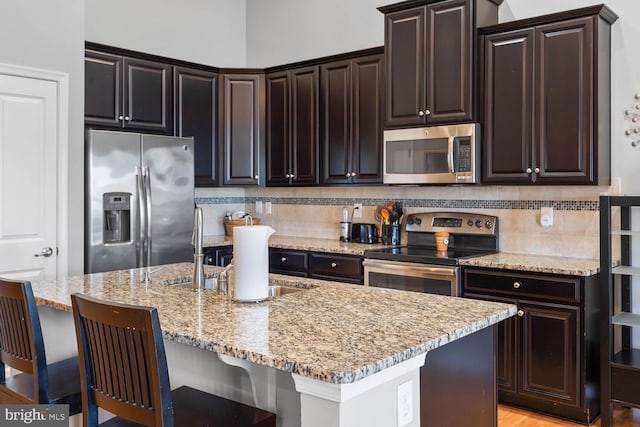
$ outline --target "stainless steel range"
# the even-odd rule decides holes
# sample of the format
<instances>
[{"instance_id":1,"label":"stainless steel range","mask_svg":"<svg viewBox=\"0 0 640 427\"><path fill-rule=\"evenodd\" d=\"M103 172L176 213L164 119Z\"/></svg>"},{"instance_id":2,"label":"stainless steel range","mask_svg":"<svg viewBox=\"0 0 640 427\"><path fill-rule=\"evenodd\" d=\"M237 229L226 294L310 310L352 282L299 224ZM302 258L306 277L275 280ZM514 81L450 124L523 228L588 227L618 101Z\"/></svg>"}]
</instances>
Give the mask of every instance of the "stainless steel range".
<instances>
[{"instance_id":1,"label":"stainless steel range","mask_svg":"<svg viewBox=\"0 0 640 427\"><path fill-rule=\"evenodd\" d=\"M407 245L365 251L364 270L365 286L373 286L453 296L460 296L460 259L490 254L498 251L498 218L494 216L453 212L427 212L410 214L406 219L405 226ZM435 232L448 232L448 248L446 252L436 250Z\"/></svg>"}]
</instances>

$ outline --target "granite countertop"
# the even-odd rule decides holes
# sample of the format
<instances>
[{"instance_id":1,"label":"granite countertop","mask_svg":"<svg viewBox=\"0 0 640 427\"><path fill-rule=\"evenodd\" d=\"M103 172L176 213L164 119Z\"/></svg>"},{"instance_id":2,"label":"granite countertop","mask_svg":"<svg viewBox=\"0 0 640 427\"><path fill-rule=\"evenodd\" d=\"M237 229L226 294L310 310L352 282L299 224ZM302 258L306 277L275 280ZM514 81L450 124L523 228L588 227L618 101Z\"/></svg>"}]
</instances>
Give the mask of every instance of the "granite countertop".
<instances>
[{"instance_id":1,"label":"granite countertop","mask_svg":"<svg viewBox=\"0 0 640 427\"><path fill-rule=\"evenodd\" d=\"M589 276L597 274L600 268L599 259L585 259L557 256L533 255L501 252L496 254L459 260L462 266L469 266L559 274L581 276ZM269 241L269 246L275 248L316 251L321 252L347 254L363 256L365 250L389 247L380 243L376 244L347 243L332 239L323 239L289 236L281 236L273 235ZM228 236L204 236L204 246L224 246L233 244L232 238Z\"/></svg>"},{"instance_id":2,"label":"granite countertop","mask_svg":"<svg viewBox=\"0 0 640 427\"><path fill-rule=\"evenodd\" d=\"M210 290L200 291L162 284L191 276L193 264L183 263L151 269L151 280L147 283L142 280L144 269L124 270L71 277L52 281L33 281L32 286L37 303L71 312L70 294L76 292L115 302L157 307L165 338L190 345L331 383L351 383L505 319L515 314L516 305L362 286L270 274L270 283L309 288L303 291L287 294L259 303L240 303ZM206 266L205 273L210 276L220 271L220 267Z\"/></svg>"},{"instance_id":3,"label":"granite countertop","mask_svg":"<svg viewBox=\"0 0 640 427\"><path fill-rule=\"evenodd\" d=\"M269 247L285 249L314 251L319 252L343 254L363 256L366 250L383 248L388 246L381 243L373 244L368 244L348 242L341 242L337 239L324 239L308 237L286 236L272 235L269 240ZM224 246L233 244L233 238L229 236L205 236L203 240L203 246L207 247Z\"/></svg>"},{"instance_id":4,"label":"granite countertop","mask_svg":"<svg viewBox=\"0 0 640 427\"><path fill-rule=\"evenodd\" d=\"M589 276L597 274L600 269L600 261L596 259L585 259L555 256L519 254L500 252L500 253L478 257L459 260L462 266L469 266L513 270L547 273L580 276Z\"/></svg>"}]
</instances>

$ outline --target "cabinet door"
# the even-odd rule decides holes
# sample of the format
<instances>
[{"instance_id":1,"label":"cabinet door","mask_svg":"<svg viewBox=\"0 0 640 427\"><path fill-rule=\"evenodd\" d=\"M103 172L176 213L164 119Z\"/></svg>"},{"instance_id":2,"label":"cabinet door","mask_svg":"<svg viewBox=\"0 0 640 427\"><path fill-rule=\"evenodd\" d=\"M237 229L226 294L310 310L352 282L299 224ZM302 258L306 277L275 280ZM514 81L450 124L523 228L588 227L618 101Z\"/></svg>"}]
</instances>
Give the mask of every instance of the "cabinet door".
<instances>
[{"instance_id":1,"label":"cabinet door","mask_svg":"<svg viewBox=\"0 0 640 427\"><path fill-rule=\"evenodd\" d=\"M352 138L353 165L352 169L355 174L352 179L354 183L382 183L382 110L384 91L383 86L384 82L383 73L383 54L353 59L353 97Z\"/></svg>"},{"instance_id":2,"label":"cabinet door","mask_svg":"<svg viewBox=\"0 0 640 427\"><path fill-rule=\"evenodd\" d=\"M473 118L472 90L473 78L472 67L474 30L472 32L471 8L468 0L446 0L427 5L426 34L426 103L423 107L430 111L425 120L430 124L435 124L468 121Z\"/></svg>"},{"instance_id":3,"label":"cabinet door","mask_svg":"<svg viewBox=\"0 0 640 427\"><path fill-rule=\"evenodd\" d=\"M351 68L353 63L349 60L323 64L321 68L322 82L322 99L323 103L322 130L323 162L323 171L322 182L327 184L350 183L352 170L351 165Z\"/></svg>"},{"instance_id":4,"label":"cabinet door","mask_svg":"<svg viewBox=\"0 0 640 427\"><path fill-rule=\"evenodd\" d=\"M593 18L588 17L536 27L536 87L534 140L539 142L536 163L540 170L537 180L546 183L593 183L593 145L594 139L593 116L599 112L593 110L594 49Z\"/></svg>"},{"instance_id":5,"label":"cabinet door","mask_svg":"<svg viewBox=\"0 0 640 427\"><path fill-rule=\"evenodd\" d=\"M525 313L519 320L521 324L521 379L518 392L523 396L574 406L580 406L580 360L581 356L580 325L580 308L576 307L547 303L537 303L520 300L518 308Z\"/></svg>"},{"instance_id":6,"label":"cabinet door","mask_svg":"<svg viewBox=\"0 0 640 427\"><path fill-rule=\"evenodd\" d=\"M264 119L263 112L264 96L262 90L264 75L252 74L224 74L222 78L222 104L220 108L222 115L222 136L224 171L223 185L260 185L260 163L261 159L260 142L263 137L263 128L262 123Z\"/></svg>"},{"instance_id":7,"label":"cabinet door","mask_svg":"<svg viewBox=\"0 0 640 427\"><path fill-rule=\"evenodd\" d=\"M489 183L531 183L532 157L533 65L533 28L525 30L485 36L481 40L483 52L483 74L482 89L484 102L483 145L483 181Z\"/></svg>"},{"instance_id":8,"label":"cabinet door","mask_svg":"<svg viewBox=\"0 0 640 427\"><path fill-rule=\"evenodd\" d=\"M497 325L496 362L496 374L500 395L501 397L504 393L517 394L517 373L518 347L515 343L519 342L517 334L517 317L512 317L501 322ZM512 304L516 304L516 300L471 293L465 291L463 297Z\"/></svg>"},{"instance_id":9,"label":"cabinet door","mask_svg":"<svg viewBox=\"0 0 640 427\"><path fill-rule=\"evenodd\" d=\"M319 97L318 93L319 85L319 67L308 67L291 71L291 140L290 145L292 164L292 183L308 185L318 183L318 140L319 128L318 117L319 113L318 109Z\"/></svg>"},{"instance_id":10,"label":"cabinet door","mask_svg":"<svg viewBox=\"0 0 640 427\"><path fill-rule=\"evenodd\" d=\"M172 65L132 58L124 58L124 127L137 130L152 131L156 133L169 134L173 133L171 109L172 104Z\"/></svg>"},{"instance_id":11,"label":"cabinet door","mask_svg":"<svg viewBox=\"0 0 640 427\"><path fill-rule=\"evenodd\" d=\"M266 170L267 174L266 181L268 185L288 184L291 169L290 150L290 117L289 113L290 107L290 71L285 71L266 75L266 97L267 101L266 116Z\"/></svg>"},{"instance_id":12,"label":"cabinet door","mask_svg":"<svg viewBox=\"0 0 640 427\"><path fill-rule=\"evenodd\" d=\"M175 122L176 126L175 131L175 136L194 136L195 178L195 186L214 186L218 184L218 175L216 150L217 144L217 74L203 71L180 67L174 67L174 86L175 90L174 99Z\"/></svg>"},{"instance_id":13,"label":"cabinet door","mask_svg":"<svg viewBox=\"0 0 640 427\"><path fill-rule=\"evenodd\" d=\"M112 128L122 128L122 109L122 57L89 50L85 50L85 121L87 125Z\"/></svg>"},{"instance_id":14,"label":"cabinet door","mask_svg":"<svg viewBox=\"0 0 640 427\"><path fill-rule=\"evenodd\" d=\"M385 126L392 127L418 125L424 124L424 118L417 113L425 108L425 30L426 6L418 7L391 13L385 14L385 53L386 83Z\"/></svg>"}]
</instances>

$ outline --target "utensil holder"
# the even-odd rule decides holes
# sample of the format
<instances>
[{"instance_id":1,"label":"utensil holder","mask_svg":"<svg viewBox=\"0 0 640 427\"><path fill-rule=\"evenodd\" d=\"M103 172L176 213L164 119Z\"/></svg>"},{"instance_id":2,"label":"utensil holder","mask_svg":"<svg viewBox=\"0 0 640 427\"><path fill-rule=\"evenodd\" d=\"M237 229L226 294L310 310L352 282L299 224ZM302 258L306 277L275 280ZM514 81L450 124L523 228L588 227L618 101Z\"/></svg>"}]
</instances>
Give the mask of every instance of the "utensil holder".
<instances>
[{"instance_id":1,"label":"utensil holder","mask_svg":"<svg viewBox=\"0 0 640 427\"><path fill-rule=\"evenodd\" d=\"M388 245L400 245L400 229L398 223L392 223L390 224L382 224L381 236L381 240L383 244Z\"/></svg>"}]
</instances>

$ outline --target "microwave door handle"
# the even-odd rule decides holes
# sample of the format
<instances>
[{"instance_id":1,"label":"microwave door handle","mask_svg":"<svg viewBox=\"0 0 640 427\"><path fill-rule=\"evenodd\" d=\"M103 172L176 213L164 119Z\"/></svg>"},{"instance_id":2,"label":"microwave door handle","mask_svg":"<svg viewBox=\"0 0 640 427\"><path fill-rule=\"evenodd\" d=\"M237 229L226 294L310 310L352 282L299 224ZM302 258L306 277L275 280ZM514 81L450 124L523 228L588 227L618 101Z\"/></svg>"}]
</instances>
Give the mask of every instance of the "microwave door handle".
<instances>
[{"instance_id":1,"label":"microwave door handle","mask_svg":"<svg viewBox=\"0 0 640 427\"><path fill-rule=\"evenodd\" d=\"M455 137L453 136L449 136L448 139L448 164L450 173L455 173L454 164L454 141Z\"/></svg>"}]
</instances>

